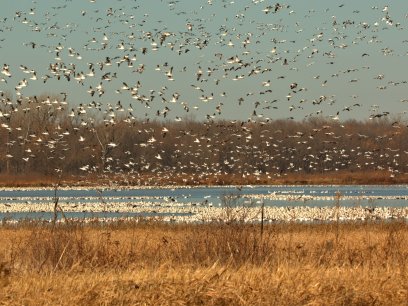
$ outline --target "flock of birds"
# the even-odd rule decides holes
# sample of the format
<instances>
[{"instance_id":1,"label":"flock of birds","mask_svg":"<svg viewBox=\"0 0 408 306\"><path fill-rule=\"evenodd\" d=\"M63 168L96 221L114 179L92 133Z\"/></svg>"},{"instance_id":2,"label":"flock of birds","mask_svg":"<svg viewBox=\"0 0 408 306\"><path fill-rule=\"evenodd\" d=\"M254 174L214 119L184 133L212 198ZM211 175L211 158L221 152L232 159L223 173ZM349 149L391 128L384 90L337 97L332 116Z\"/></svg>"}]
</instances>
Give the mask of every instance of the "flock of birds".
<instances>
[{"instance_id":1,"label":"flock of birds","mask_svg":"<svg viewBox=\"0 0 408 306\"><path fill-rule=\"evenodd\" d=\"M75 204L67 203L60 203L61 208L67 216L58 220L62 223L68 220L88 223L103 222L135 220L135 217L151 220L158 220L166 222L198 223L217 222L244 222L255 223L263 221L269 223L296 222L314 223L327 222L373 221L408 220L408 207L370 207L354 206L350 207L344 206L337 207L331 206L282 206L268 205L264 207L263 213L260 205L246 204L226 208L221 206L209 203L198 205L194 202L182 203L151 202L145 199L144 201L133 201L129 203L122 201L113 201L105 205L99 203L85 202ZM41 203L28 203L0 204L0 210L4 214L14 214L18 213L29 216L35 212L45 220L52 219L47 217L53 213L53 204ZM2 221L8 224L21 222L17 217ZM23 222L28 222L25 218Z\"/></svg>"},{"instance_id":2,"label":"flock of birds","mask_svg":"<svg viewBox=\"0 0 408 306\"><path fill-rule=\"evenodd\" d=\"M284 3L260 0L244 1L211 0L194 2L171 0L149 5L140 1L118 0L103 4L95 0L80 4L66 0L61 0L45 7L36 1L14 4L21 8L10 14L0 12L0 57L3 62L0 73L0 131L8 137L1 158L14 159L11 147L20 145L24 152L20 158L27 162L34 157L32 144L46 144L51 151L62 150L69 153L70 147L64 141L74 133L80 147L87 147L92 137L102 151L103 170L115 171L109 167L109 152L126 145L111 136L104 136L95 127L100 123L113 129L121 129L121 123L135 128L135 133L144 134L146 139L137 144L138 151L154 145L169 133L171 123L198 120L204 124L231 118L229 126L238 127L247 143L253 138L250 125L254 123L266 124L276 119L300 119L322 117L336 123L348 118L375 120L392 117L393 126L402 127L406 126L404 106L407 82L400 71L392 71L401 66L408 52L403 49L408 41L404 36L408 14L385 4L381 6L363 5L363 10L354 9L343 3L323 3L330 8L304 9L298 2ZM208 144L204 149L211 150L212 139L184 129L178 136L187 138L195 143ZM43 117L40 126L16 124L18 118ZM85 172L93 171L92 163L84 161L78 168ZM159 131L143 125L155 120L161 122ZM164 162L164 151L153 151L154 159ZM130 169L136 163L131 159L121 162ZM71 127L63 126L62 116L69 117ZM378 97L390 97L396 101L377 101ZM46 128L50 117L56 128ZM303 137L303 131L285 136ZM226 158L220 161L227 166L231 161ZM322 133L331 133L326 127L321 127ZM336 134L324 134L335 139ZM224 132L231 132L226 124Z\"/></svg>"}]
</instances>

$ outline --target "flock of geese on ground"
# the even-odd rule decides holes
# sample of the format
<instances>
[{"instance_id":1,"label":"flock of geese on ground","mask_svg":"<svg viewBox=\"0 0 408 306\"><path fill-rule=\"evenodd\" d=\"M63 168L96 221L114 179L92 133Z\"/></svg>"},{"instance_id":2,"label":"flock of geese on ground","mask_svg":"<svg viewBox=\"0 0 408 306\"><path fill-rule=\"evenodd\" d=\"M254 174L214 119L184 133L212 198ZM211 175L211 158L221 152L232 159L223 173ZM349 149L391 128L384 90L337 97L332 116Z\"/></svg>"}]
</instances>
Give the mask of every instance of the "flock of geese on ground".
<instances>
[{"instance_id":1,"label":"flock of geese on ground","mask_svg":"<svg viewBox=\"0 0 408 306\"><path fill-rule=\"evenodd\" d=\"M169 222L205 223L210 222L260 222L262 218L262 210L259 204L248 206L242 205L227 207L204 204L198 205L194 203L163 203L144 201L135 201L131 203L120 201L102 205L95 203L81 203L74 205L67 203L61 203L60 206L67 219L60 218L60 222L77 220L84 222L101 222L135 220L158 220ZM263 220L270 223L283 222L306 222L310 223L321 222L334 222L373 221L408 220L408 207L364 207L360 206L350 207L341 206L337 207L333 206L265 206L263 214ZM35 204L18 203L4 207L1 203L0 208L5 223L17 223L35 215L43 220L52 220L53 203ZM16 213L20 214L19 218L13 217Z\"/></svg>"},{"instance_id":2,"label":"flock of geese on ground","mask_svg":"<svg viewBox=\"0 0 408 306\"><path fill-rule=\"evenodd\" d=\"M111 138L103 144L98 134L94 133L95 121L114 128L121 123L149 122L156 119L162 122L160 133L164 136L169 130L165 122L180 122L190 118L206 122L229 118L233 124L241 122L242 131L246 133L246 124L256 122L267 123L279 118L298 119L322 116L335 123L354 115L362 119L375 120L393 116L392 107L381 102L390 104L400 110L404 108L407 81L398 78L398 70L393 75L386 65L402 65L407 52L404 48L408 41L404 36L408 13L400 11L392 5L372 6L367 2L360 11L342 3L324 3L328 8L305 9L297 2L285 3L259 0L245 1L199 1L193 4L188 1L161 1L155 6L137 1L111 1L107 4L94 0L81 3L60 0L46 7L36 1L14 4L22 8L10 14L0 13L0 53L2 64L0 75L0 131L19 140L7 143L7 147L24 144L27 155L20 157L27 162L30 157L29 143L46 143L53 148L70 134L69 130L42 131L31 137L31 132L13 124L13 118L22 113L35 115L45 108L49 117L65 113L70 120L92 133L77 135L78 143L85 146L90 137L96 137L104 151L113 150L122 145ZM392 97L399 96L399 101L378 101L378 105L359 98L371 91L370 99L389 91ZM403 110L392 124L399 127L406 125ZM144 146L157 142L155 131L144 129L150 136ZM92 166L85 162L77 167L84 172L92 171ZM2 150L2 160L15 158L6 150ZM154 156L158 160L164 159L163 153L157 151ZM195 137L194 142L214 141ZM185 131L185 138L191 138L189 131ZM248 132L245 137L250 141L252 135Z\"/></svg>"}]
</instances>

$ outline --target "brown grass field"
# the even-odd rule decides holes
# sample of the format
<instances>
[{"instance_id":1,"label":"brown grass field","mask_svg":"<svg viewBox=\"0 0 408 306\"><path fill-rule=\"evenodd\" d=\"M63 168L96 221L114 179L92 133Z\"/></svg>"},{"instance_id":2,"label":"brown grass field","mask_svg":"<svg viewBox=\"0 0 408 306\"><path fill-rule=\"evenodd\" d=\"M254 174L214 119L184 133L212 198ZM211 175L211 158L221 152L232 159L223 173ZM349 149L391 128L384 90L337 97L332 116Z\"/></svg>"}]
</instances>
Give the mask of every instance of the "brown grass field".
<instances>
[{"instance_id":1,"label":"brown grass field","mask_svg":"<svg viewBox=\"0 0 408 306\"><path fill-rule=\"evenodd\" d=\"M266 225L261 236L260 225L242 224L198 224L194 225L157 223L141 220L135 222L104 224L96 222L92 224L71 223L54 227L48 224L35 224L3 225L0 229L0 305L408 305L408 225L406 221L317 224L282 224Z\"/></svg>"}]
</instances>

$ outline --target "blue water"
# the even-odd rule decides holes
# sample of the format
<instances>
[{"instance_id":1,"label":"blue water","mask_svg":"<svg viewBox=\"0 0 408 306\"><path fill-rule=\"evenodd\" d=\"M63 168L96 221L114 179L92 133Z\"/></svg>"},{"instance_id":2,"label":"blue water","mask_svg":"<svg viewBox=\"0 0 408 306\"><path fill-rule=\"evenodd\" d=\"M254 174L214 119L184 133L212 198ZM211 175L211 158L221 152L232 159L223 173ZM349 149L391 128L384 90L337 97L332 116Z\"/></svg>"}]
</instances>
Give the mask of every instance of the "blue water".
<instances>
[{"instance_id":1,"label":"blue water","mask_svg":"<svg viewBox=\"0 0 408 306\"><path fill-rule=\"evenodd\" d=\"M141 201L146 203L150 201L154 205L170 206L175 203L190 205L190 204L216 206L221 205L223 196L230 194L241 197L233 203L239 205L257 206L261 204L260 200L251 196L275 193L290 196L295 199L301 196L319 196L334 197L338 192L342 195L339 205L351 207L355 206L372 207L408 207L408 185L376 186L359 186L351 185L349 186L264 186L224 187L172 188L157 188L114 190L103 190L101 194L96 190L58 190L57 194L60 203L68 204L91 203L101 203L111 204L115 202L136 203ZM13 203L27 203L27 205L38 203L53 203L54 190L9 190L0 192L0 204L13 205ZM265 206L332 206L336 203L333 199L317 200L272 200L264 199ZM109 218L151 216L147 213L138 214L122 213L114 213L66 212L67 218ZM52 219L52 213L29 212L31 213L0 213L0 220L9 219ZM397 199L382 199L389 196L398 197ZM364 196L371 196L375 199L363 199ZM354 199L345 199L351 195ZM156 216L161 214L152 214Z\"/></svg>"},{"instance_id":2,"label":"blue water","mask_svg":"<svg viewBox=\"0 0 408 306\"><path fill-rule=\"evenodd\" d=\"M106 202L117 201L129 202L136 198L145 198L150 201L162 201L166 199L168 201L189 202L218 199L225 195L231 194L244 196L259 195L266 195L272 193L295 196L305 195L316 196L334 196L338 191L343 196L371 196L380 197L395 196L408 198L408 185L386 186L356 186L276 186L244 187L240 188L232 187L214 187L180 188L170 189L166 188L111 190L104 190L101 194L94 190L57 190L57 196L65 201L72 202L83 199L87 202L101 202L102 200ZM26 201L24 198L52 198L54 195L54 190L0 190L0 202L3 203ZM30 201L34 203L35 199Z\"/></svg>"},{"instance_id":3,"label":"blue water","mask_svg":"<svg viewBox=\"0 0 408 306\"><path fill-rule=\"evenodd\" d=\"M389 185L381 186L351 185L343 186L269 186L251 187L245 186L241 188L233 187L208 187L186 188L161 188L114 190L106 190L102 191L102 197L175 197L179 198L188 197L193 199L198 198L202 198L205 196L217 197L224 194L237 193L243 195L266 194L274 192L294 195L298 194L311 195L323 195L332 196L339 192L343 195L401 196L408 196L408 185ZM0 198L31 197L54 197L54 190L0 190ZM57 195L60 197L90 197L99 198L100 194L95 190L74 190L58 190Z\"/></svg>"}]
</instances>

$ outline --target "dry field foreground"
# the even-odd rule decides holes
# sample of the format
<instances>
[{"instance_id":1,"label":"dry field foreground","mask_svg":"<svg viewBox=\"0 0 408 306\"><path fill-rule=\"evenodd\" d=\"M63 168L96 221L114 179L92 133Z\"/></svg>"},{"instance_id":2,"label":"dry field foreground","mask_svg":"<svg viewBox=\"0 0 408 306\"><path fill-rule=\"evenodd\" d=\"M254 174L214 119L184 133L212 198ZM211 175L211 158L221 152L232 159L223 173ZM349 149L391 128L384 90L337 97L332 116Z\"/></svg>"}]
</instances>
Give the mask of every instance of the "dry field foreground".
<instances>
[{"instance_id":1,"label":"dry field foreground","mask_svg":"<svg viewBox=\"0 0 408 306\"><path fill-rule=\"evenodd\" d=\"M48 225L32 224L0 227L0 304L11 305L231 305L408 305L408 223L396 221L391 223L305 224L288 224L266 225L261 238L259 225L227 224L188 225L141 222L104 225L98 224L85 225L79 224L61 225L54 228Z\"/></svg>"}]
</instances>

